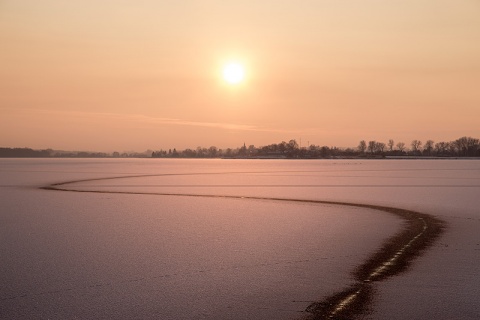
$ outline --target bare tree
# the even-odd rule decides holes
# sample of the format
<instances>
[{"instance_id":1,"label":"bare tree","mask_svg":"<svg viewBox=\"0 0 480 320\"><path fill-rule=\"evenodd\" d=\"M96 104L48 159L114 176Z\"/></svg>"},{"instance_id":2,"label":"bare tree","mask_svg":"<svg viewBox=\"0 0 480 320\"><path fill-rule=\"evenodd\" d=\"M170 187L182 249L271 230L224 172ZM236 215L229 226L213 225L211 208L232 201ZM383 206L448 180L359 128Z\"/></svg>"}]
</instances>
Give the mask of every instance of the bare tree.
<instances>
[{"instance_id":1,"label":"bare tree","mask_svg":"<svg viewBox=\"0 0 480 320\"><path fill-rule=\"evenodd\" d=\"M461 137L453 142L453 143L456 147L458 151L459 155L466 156L471 156L475 155L478 151L480 145L479 139L474 138L470 137Z\"/></svg>"},{"instance_id":2,"label":"bare tree","mask_svg":"<svg viewBox=\"0 0 480 320\"><path fill-rule=\"evenodd\" d=\"M451 141L453 142L448 143L448 150L451 156L452 155L456 155L457 153L457 147L455 141Z\"/></svg>"},{"instance_id":3,"label":"bare tree","mask_svg":"<svg viewBox=\"0 0 480 320\"><path fill-rule=\"evenodd\" d=\"M299 149L299 146L295 139L291 139L286 146L286 152L288 157L296 157L298 153Z\"/></svg>"},{"instance_id":4,"label":"bare tree","mask_svg":"<svg viewBox=\"0 0 480 320\"><path fill-rule=\"evenodd\" d=\"M367 149L367 145L365 140L361 140L358 146L359 153L360 151L362 154L365 153L366 149Z\"/></svg>"},{"instance_id":5,"label":"bare tree","mask_svg":"<svg viewBox=\"0 0 480 320\"><path fill-rule=\"evenodd\" d=\"M210 157L214 157L216 156L218 151L217 147L213 146L211 146L208 150L208 156Z\"/></svg>"},{"instance_id":6,"label":"bare tree","mask_svg":"<svg viewBox=\"0 0 480 320\"><path fill-rule=\"evenodd\" d=\"M404 152L405 148L405 143L401 142L400 142L396 144L397 149L402 153Z\"/></svg>"},{"instance_id":7,"label":"bare tree","mask_svg":"<svg viewBox=\"0 0 480 320\"><path fill-rule=\"evenodd\" d=\"M376 151L382 153L383 153L386 145L384 144L386 143L378 142L377 142L375 146Z\"/></svg>"},{"instance_id":8,"label":"bare tree","mask_svg":"<svg viewBox=\"0 0 480 320\"><path fill-rule=\"evenodd\" d=\"M295 141L297 140L291 139L288 143L288 148L293 149L291 150L298 149L299 147L299 146L297 142Z\"/></svg>"},{"instance_id":9,"label":"bare tree","mask_svg":"<svg viewBox=\"0 0 480 320\"><path fill-rule=\"evenodd\" d=\"M458 151L459 155L465 155L467 154L468 146L468 138L466 137L462 137L454 141L454 143Z\"/></svg>"},{"instance_id":10,"label":"bare tree","mask_svg":"<svg viewBox=\"0 0 480 320\"><path fill-rule=\"evenodd\" d=\"M276 148L273 150L271 151L277 151L277 150L281 152L281 153L285 153L285 152L287 149L287 143L284 141L282 141L282 142L278 144Z\"/></svg>"},{"instance_id":11,"label":"bare tree","mask_svg":"<svg viewBox=\"0 0 480 320\"><path fill-rule=\"evenodd\" d=\"M196 149L196 153L198 157L203 157L205 156L204 149L200 146L199 145Z\"/></svg>"},{"instance_id":12,"label":"bare tree","mask_svg":"<svg viewBox=\"0 0 480 320\"><path fill-rule=\"evenodd\" d=\"M374 141L369 141L368 144L368 149L372 155L376 150L376 146L377 142L373 140Z\"/></svg>"},{"instance_id":13,"label":"bare tree","mask_svg":"<svg viewBox=\"0 0 480 320\"><path fill-rule=\"evenodd\" d=\"M393 139L389 139L388 144L389 150L392 151L393 151L394 145L394 141Z\"/></svg>"},{"instance_id":14,"label":"bare tree","mask_svg":"<svg viewBox=\"0 0 480 320\"><path fill-rule=\"evenodd\" d=\"M415 154L417 154L418 151L422 144L423 143L419 140L414 140L411 142L412 152Z\"/></svg>"},{"instance_id":15,"label":"bare tree","mask_svg":"<svg viewBox=\"0 0 480 320\"><path fill-rule=\"evenodd\" d=\"M440 142L435 144L435 151L437 155L441 155L446 154L448 149L449 149L449 143L447 142Z\"/></svg>"},{"instance_id":16,"label":"bare tree","mask_svg":"<svg viewBox=\"0 0 480 320\"><path fill-rule=\"evenodd\" d=\"M430 156L434 147L434 141L432 140L427 140L424 146L424 153Z\"/></svg>"}]
</instances>

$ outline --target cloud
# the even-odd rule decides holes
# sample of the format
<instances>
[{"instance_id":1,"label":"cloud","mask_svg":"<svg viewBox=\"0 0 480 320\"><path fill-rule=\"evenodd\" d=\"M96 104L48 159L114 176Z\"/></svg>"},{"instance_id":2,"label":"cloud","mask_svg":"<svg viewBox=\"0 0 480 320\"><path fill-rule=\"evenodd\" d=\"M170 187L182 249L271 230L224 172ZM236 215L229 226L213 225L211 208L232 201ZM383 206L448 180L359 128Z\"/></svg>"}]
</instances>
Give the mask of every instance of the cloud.
<instances>
[{"instance_id":1,"label":"cloud","mask_svg":"<svg viewBox=\"0 0 480 320\"><path fill-rule=\"evenodd\" d=\"M15 114L23 116L37 117L42 115L63 120L68 119L77 119L75 120L87 119L91 121L114 121L126 123L157 124L182 126L201 127L216 128L226 130L249 131L266 132L289 133L295 132L297 131L289 130L263 127L255 125L247 124L216 122L208 122L174 118L154 117L138 114L109 113L95 112L71 111L42 109L24 108L20 109L10 108L0 108L1 112L6 111L6 114Z\"/></svg>"}]
</instances>

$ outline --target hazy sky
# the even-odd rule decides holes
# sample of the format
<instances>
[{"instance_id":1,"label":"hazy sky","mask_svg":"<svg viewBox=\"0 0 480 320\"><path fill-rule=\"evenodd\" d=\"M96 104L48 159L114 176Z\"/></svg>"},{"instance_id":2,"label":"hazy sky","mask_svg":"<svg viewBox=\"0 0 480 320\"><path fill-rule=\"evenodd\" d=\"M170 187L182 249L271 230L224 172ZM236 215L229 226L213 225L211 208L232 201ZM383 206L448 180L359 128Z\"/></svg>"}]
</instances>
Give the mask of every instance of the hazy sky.
<instances>
[{"instance_id":1,"label":"hazy sky","mask_svg":"<svg viewBox=\"0 0 480 320\"><path fill-rule=\"evenodd\" d=\"M217 146L221 148L252 144L259 146L293 139L312 144L345 147L356 146L359 140L409 142L413 139L447 141L464 136L480 137L480 0L373 0L257 1L57 0L0 0L0 147L20 147L86 150L117 151ZM245 65L245 81L238 85L227 84L222 78L222 66L232 59Z\"/></svg>"}]
</instances>

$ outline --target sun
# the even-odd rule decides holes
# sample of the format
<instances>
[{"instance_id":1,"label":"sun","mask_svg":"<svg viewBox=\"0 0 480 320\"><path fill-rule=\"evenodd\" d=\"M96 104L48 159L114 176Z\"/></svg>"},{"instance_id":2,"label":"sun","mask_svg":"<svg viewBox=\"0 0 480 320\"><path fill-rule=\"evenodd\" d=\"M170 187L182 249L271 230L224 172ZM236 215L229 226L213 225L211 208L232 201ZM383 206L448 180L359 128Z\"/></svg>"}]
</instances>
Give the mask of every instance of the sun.
<instances>
[{"instance_id":1,"label":"sun","mask_svg":"<svg viewBox=\"0 0 480 320\"><path fill-rule=\"evenodd\" d=\"M245 72L244 68L241 64L234 62L225 65L223 69L223 79L227 82L231 84L238 84L243 81L245 76Z\"/></svg>"}]
</instances>

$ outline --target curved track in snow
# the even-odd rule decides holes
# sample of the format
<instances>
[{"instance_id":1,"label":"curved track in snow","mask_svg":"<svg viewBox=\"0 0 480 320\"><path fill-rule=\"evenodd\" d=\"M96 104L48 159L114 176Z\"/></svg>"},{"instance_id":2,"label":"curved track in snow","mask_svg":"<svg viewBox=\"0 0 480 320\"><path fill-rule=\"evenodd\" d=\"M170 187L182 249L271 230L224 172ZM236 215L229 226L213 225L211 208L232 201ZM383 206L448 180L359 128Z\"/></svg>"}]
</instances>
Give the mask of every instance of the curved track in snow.
<instances>
[{"instance_id":1,"label":"curved track in snow","mask_svg":"<svg viewBox=\"0 0 480 320\"><path fill-rule=\"evenodd\" d=\"M216 195L185 193L146 192L126 191L78 189L71 185L77 183L121 179L161 176L173 176L177 174L159 174L155 175L135 175L99 178L76 180L57 183L42 187L40 189L56 191L119 194L132 194L160 196L198 197L239 199L250 200L265 200L279 202L291 202L317 204L325 204L365 208L380 211L398 216L405 221L405 227L399 232L391 236L379 246L378 250L365 261L356 267L354 274L354 280L349 287L339 289L338 293L311 304L305 311L305 316L300 319L306 320L329 319L353 319L357 316L367 313L371 305L372 296L375 290L375 283L405 271L411 265L412 261L428 248L440 235L445 227L445 222L431 215L399 208L359 203L285 198L225 195ZM211 173L215 174L225 174L223 173Z\"/></svg>"}]
</instances>

